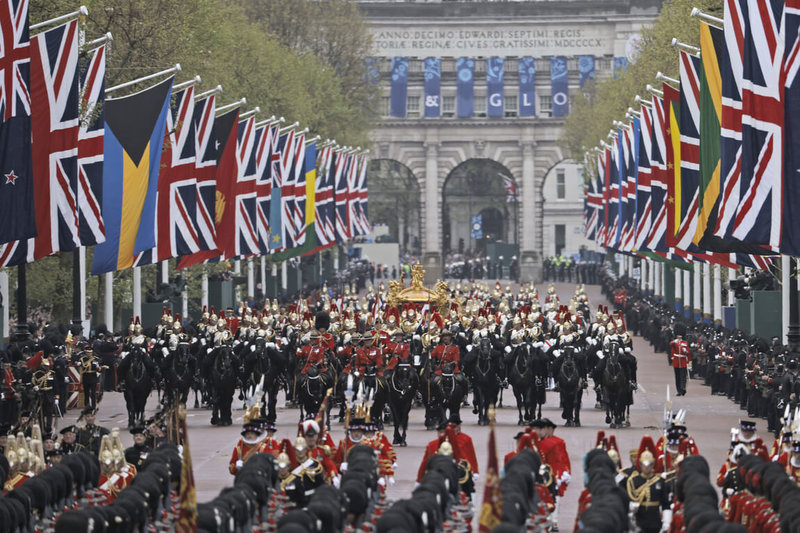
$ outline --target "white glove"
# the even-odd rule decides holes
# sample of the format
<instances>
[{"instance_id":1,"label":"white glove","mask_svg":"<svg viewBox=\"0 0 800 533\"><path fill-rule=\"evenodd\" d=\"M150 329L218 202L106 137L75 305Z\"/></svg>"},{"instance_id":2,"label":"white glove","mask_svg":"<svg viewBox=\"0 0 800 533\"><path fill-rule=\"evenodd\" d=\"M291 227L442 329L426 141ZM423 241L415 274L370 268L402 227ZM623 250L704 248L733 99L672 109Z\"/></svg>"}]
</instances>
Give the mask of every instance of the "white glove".
<instances>
[{"instance_id":1,"label":"white glove","mask_svg":"<svg viewBox=\"0 0 800 533\"><path fill-rule=\"evenodd\" d=\"M413 340L417 341L421 340L421 339L420 335L416 334L414 334L412 338Z\"/></svg>"},{"instance_id":2,"label":"white glove","mask_svg":"<svg viewBox=\"0 0 800 533\"><path fill-rule=\"evenodd\" d=\"M557 349L555 349L554 351L553 349L553 354L555 358L561 357L560 356L561 354L561 350Z\"/></svg>"},{"instance_id":3,"label":"white glove","mask_svg":"<svg viewBox=\"0 0 800 533\"><path fill-rule=\"evenodd\" d=\"M205 346L207 343L206 339L205 338L201 338L203 339L200 339L201 346Z\"/></svg>"},{"instance_id":4,"label":"white glove","mask_svg":"<svg viewBox=\"0 0 800 533\"><path fill-rule=\"evenodd\" d=\"M280 340L281 344L287 344L288 342L287 338L286 337L282 337Z\"/></svg>"},{"instance_id":5,"label":"white glove","mask_svg":"<svg viewBox=\"0 0 800 533\"><path fill-rule=\"evenodd\" d=\"M458 336L462 338L466 338L466 336L464 332L460 332L459 331Z\"/></svg>"},{"instance_id":6,"label":"white glove","mask_svg":"<svg viewBox=\"0 0 800 533\"><path fill-rule=\"evenodd\" d=\"M474 483L477 483L480 477L478 473L473 473L472 475L472 479Z\"/></svg>"},{"instance_id":7,"label":"white glove","mask_svg":"<svg viewBox=\"0 0 800 533\"><path fill-rule=\"evenodd\" d=\"M333 485L338 489L340 486L341 481L341 477L337 475L332 480Z\"/></svg>"},{"instance_id":8,"label":"white glove","mask_svg":"<svg viewBox=\"0 0 800 533\"><path fill-rule=\"evenodd\" d=\"M381 486L386 486L386 481L382 476L380 479L379 477L378 484Z\"/></svg>"},{"instance_id":9,"label":"white glove","mask_svg":"<svg viewBox=\"0 0 800 533\"><path fill-rule=\"evenodd\" d=\"M506 346L504 350L506 354L507 353L511 353L512 350L510 346Z\"/></svg>"},{"instance_id":10,"label":"white glove","mask_svg":"<svg viewBox=\"0 0 800 533\"><path fill-rule=\"evenodd\" d=\"M631 353L632 351L630 347L627 347L623 350L627 353Z\"/></svg>"},{"instance_id":11,"label":"white glove","mask_svg":"<svg viewBox=\"0 0 800 533\"><path fill-rule=\"evenodd\" d=\"M351 342L352 338L351 334L350 333L346 333L344 337L344 344L348 344Z\"/></svg>"},{"instance_id":12,"label":"white glove","mask_svg":"<svg viewBox=\"0 0 800 533\"><path fill-rule=\"evenodd\" d=\"M165 347L161 350L163 355L166 356L169 354L169 350Z\"/></svg>"},{"instance_id":13,"label":"white glove","mask_svg":"<svg viewBox=\"0 0 800 533\"><path fill-rule=\"evenodd\" d=\"M544 344L542 341L538 341L536 342L535 342L531 345L535 348L540 348L545 345Z\"/></svg>"},{"instance_id":14,"label":"white glove","mask_svg":"<svg viewBox=\"0 0 800 533\"><path fill-rule=\"evenodd\" d=\"M69 381L70 381L68 377L65 377L64 380L65 383L69 383Z\"/></svg>"},{"instance_id":15,"label":"white glove","mask_svg":"<svg viewBox=\"0 0 800 533\"><path fill-rule=\"evenodd\" d=\"M274 342L270 342L265 344L266 348L277 349L277 347L275 343Z\"/></svg>"},{"instance_id":16,"label":"white glove","mask_svg":"<svg viewBox=\"0 0 800 533\"><path fill-rule=\"evenodd\" d=\"M473 346L471 345L467 345L466 350L467 352L471 352L473 348Z\"/></svg>"},{"instance_id":17,"label":"white glove","mask_svg":"<svg viewBox=\"0 0 800 533\"><path fill-rule=\"evenodd\" d=\"M346 462L342 462L340 466L340 471L342 472L346 471L348 467L348 463Z\"/></svg>"},{"instance_id":18,"label":"white glove","mask_svg":"<svg viewBox=\"0 0 800 533\"><path fill-rule=\"evenodd\" d=\"M253 345L250 346L250 351L253 352L255 352L255 346Z\"/></svg>"},{"instance_id":19,"label":"white glove","mask_svg":"<svg viewBox=\"0 0 800 533\"><path fill-rule=\"evenodd\" d=\"M388 480L388 484L391 486L395 484L396 482L395 478L393 477L389 477Z\"/></svg>"},{"instance_id":20,"label":"white glove","mask_svg":"<svg viewBox=\"0 0 800 533\"><path fill-rule=\"evenodd\" d=\"M569 472L564 472L561 477L560 482L563 483L569 483L571 480L571 476Z\"/></svg>"},{"instance_id":21,"label":"white glove","mask_svg":"<svg viewBox=\"0 0 800 533\"><path fill-rule=\"evenodd\" d=\"M236 468L237 471L241 469L244 465L244 462L241 460L237 460L235 464Z\"/></svg>"},{"instance_id":22,"label":"white glove","mask_svg":"<svg viewBox=\"0 0 800 533\"><path fill-rule=\"evenodd\" d=\"M420 483L419 482L415 482L414 486L415 490L418 486L419 488Z\"/></svg>"},{"instance_id":23,"label":"white glove","mask_svg":"<svg viewBox=\"0 0 800 533\"><path fill-rule=\"evenodd\" d=\"M672 509L665 509L661 515L662 523L662 527L661 532L665 532L669 531L673 513Z\"/></svg>"},{"instance_id":24,"label":"white glove","mask_svg":"<svg viewBox=\"0 0 800 533\"><path fill-rule=\"evenodd\" d=\"M399 466L397 462L394 462L392 465L392 469L395 470L397 470L398 466Z\"/></svg>"}]
</instances>

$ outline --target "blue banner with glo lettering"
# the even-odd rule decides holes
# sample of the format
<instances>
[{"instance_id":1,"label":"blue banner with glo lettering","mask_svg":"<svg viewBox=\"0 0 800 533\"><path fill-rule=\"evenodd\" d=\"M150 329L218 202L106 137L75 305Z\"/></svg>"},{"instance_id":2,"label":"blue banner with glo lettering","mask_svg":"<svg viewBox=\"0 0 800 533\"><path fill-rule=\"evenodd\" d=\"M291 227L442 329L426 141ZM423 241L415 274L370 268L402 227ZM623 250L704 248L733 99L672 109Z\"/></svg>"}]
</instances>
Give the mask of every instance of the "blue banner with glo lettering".
<instances>
[{"instance_id":1,"label":"blue banner with glo lettering","mask_svg":"<svg viewBox=\"0 0 800 533\"><path fill-rule=\"evenodd\" d=\"M391 74L392 78L391 82L390 115L396 117L406 117L406 111L407 92L408 72L408 57L393 57Z\"/></svg>"},{"instance_id":2,"label":"blue banner with glo lettering","mask_svg":"<svg viewBox=\"0 0 800 533\"><path fill-rule=\"evenodd\" d=\"M438 58L425 58L424 63L425 117L434 118L440 117L441 103L440 87L441 85L441 60Z\"/></svg>"},{"instance_id":3,"label":"blue banner with glo lettering","mask_svg":"<svg viewBox=\"0 0 800 533\"><path fill-rule=\"evenodd\" d=\"M627 58L623 56L624 57L615 57L613 65L613 78L616 79L621 76L626 72L628 64Z\"/></svg>"},{"instance_id":4,"label":"blue banner with glo lettering","mask_svg":"<svg viewBox=\"0 0 800 533\"><path fill-rule=\"evenodd\" d=\"M474 109L474 59L462 57L457 59L457 116L463 118L473 117Z\"/></svg>"},{"instance_id":5,"label":"blue banner with glo lettering","mask_svg":"<svg viewBox=\"0 0 800 533\"><path fill-rule=\"evenodd\" d=\"M504 58L500 57L491 57L487 59L487 113L488 117L504 117Z\"/></svg>"},{"instance_id":6,"label":"blue banner with glo lettering","mask_svg":"<svg viewBox=\"0 0 800 533\"><path fill-rule=\"evenodd\" d=\"M551 59L550 71L551 69L551 93L552 115L554 117L567 116L569 108L568 82L567 58L564 56L553 56Z\"/></svg>"},{"instance_id":7,"label":"blue banner with glo lettering","mask_svg":"<svg viewBox=\"0 0 800 533\"><path fill-rule=\"evenodd\" d=\"M594 80L595 70L595 58L592 56L579 56L578 60L579 68L579 85L582 89L588 81Z\"/></svg>"},{"instance_id":8,"label":"blue banner with glo lettering","mask_svg":"<svg viewBox=\"0 0 800 533\"><path fill-rule=\"evenodd\" d=\"M519 89L519 117L535 117L535 61L533 57L521 57L518 61Z\"/></svg>"}]
</instances>

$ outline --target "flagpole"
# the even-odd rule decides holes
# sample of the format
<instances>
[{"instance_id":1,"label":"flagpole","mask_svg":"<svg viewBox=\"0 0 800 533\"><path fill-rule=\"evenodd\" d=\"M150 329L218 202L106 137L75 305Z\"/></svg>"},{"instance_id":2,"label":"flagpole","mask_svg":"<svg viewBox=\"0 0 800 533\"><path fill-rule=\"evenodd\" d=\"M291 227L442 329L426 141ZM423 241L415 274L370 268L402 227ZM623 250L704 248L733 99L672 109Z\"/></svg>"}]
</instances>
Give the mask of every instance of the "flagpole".
<instances>
[{"instance_id":1,"label":"flagpole","mask_svg":"<svg viewBox=\"0 0 800 533\"><path fill-rule=\"evenodd\" d=\"M0 297L3 303L2 308L2 331L0 331L0 342L5 343L5 341L9 336L9 309L10 305L9 294L9 284L8 273L5 271L0 271Z\"/></svg>"},{"instance_id":2,"label":"flagpole","mask_svg":"<svg viewBox=\"0 0 800 533\"><path fill-rule=\"evenodd\" d=\"M85 50L89 50L98 47L103 44L113 42L113 37L112 33L108 32L105 35L92 41L83 44L82 49Z\"/></svg>"},{"instance_id":3,"label":"flagpole","mask_svg":"<svg viewBox=\"0 0 800 533\"><path fill-rule=\"evenodd\" d=\"M33 31L48 26L71 20L83 16L88 16L88 10L86 6L82 5L75 11L49 20L34 24L29 26L29 31Z\"/></svg>"},{"instance_id":4,"label":"flagpole","mask_svg":"<svg viewBox=\"0 0 800 533\"><path fill-rule=\"evenodd\" d=\"M208 276L208 274L204 265L203 267L201 278L201 304L204 309L208 308L209 302Z\"/></svg>"},{"instance_id":5,"label":"flagpole","mask_svg":"<svg viewBox=\"0 0 800 533\"><path fill-rule=\"evenodd\" d=\"M262 289L261 288L263 298L266 298L266 289L267 285L266 272L266 257L262 255L260 258L260 274Z\"/></svg>"},{"instance_id":6,"label":"flagpole","mask_svg":"<svg viewBox=\"0 0 800 533\"><path fill-rule=\"evenodd\" d=\"M676 48L696 57L700 57L700 52L701 52L700 48L681 42L676 38L671 39L671 46Z\"/></svg>"},{"instance_id":7,"label":"flagpole","mask_svg":"<svg viewBox=\"0 0 800 533\"><path fill-rule=\"evenodd\" d=\"M27 326L27 291L26 268L26 264L24 263L17 267L17 296L16 300L17 306L17 323L15 331L15 335L18 341L24 340L28 338L29 332Z\"/></svg>"},{"instance_id":8,"label":"flagpole","mask_svg":"<svg viewBox=\"0 0 800 533\"><path fill-rule=\"evenodd\" d=\"M133 311L134 316L142 317L141 296L141 267L136 266L133 270L133 285L132 289Z\"/></svg>"},{"instance_id":9,"label":"flagpole","mask_svg":"<svg viewBox=\"0 0 800 533\"><path fill-rule=\"evenodd\" d=\"M223 89L221 85L218 85L214 88L199 94L195 95L195 100L198 100L204 98L213 94L219 94L223 92Z\"/></svg>"},{"instance_id":10,"label":"flagpole","mask_svg":"<svg viewBox=\"0 0 800 533\"><path fill-rule=\"evenodd\" d=\"M657 72L656 77L657 81L665 82L671 85L675 86L680 87L680 81L676 79L669 77L660 72L661 71Z\"/></svg>"},{"instance_id":11,"label":"flagpole","mask_svg":"<svg viewBox=\"0 0 800 533\"><path fill-rule=\"evenodd\" d=\"M698 8L694 7L690 13L690 17L697 18L702 21L709 25L722 30L724 29L724 19L716 17L701 11Z\"/></svg>"},{"instance_id":12,"label":"flagpole","mask_svg":"<svg viewBox=\"0 0 800 533\"><path fill-rule=\"evenodd\" d=\"M284 127L279 130L279 133L283 133L287 131L291 130L299 126L301 124L300 123L296 121L294 123Z\"/></svg>"},{"instance_id":13,"label":"flagpole","mask_svg":"<svg viewBox=\"0 0 800 533\"><path fill-rule=\"evenodd\" d=\"M247 258L247 296L255 298L255 291L254 293L255 285L255 266L253 262L252 258Z\"/></svg>"},{"instance_id":14,"label":"flagpole","mask_svg":"<svg viewBox=\"0 0 800 533\"><path fill-rule=\"evenodd\" d=\"M247 103L247 99L243 97L239 100L228 105L222 106L216 108L216 113L224 112L230 109L244 105Z\"/></svg>"},{"instance_id":15,"label":"flagpole","mask_svg":"<svg viewBox=\"0 0 800 533\"><path fill-rule=\"evenodd\" d=\"M260 112L260 107L256 106L255 108L249 111L242 113L241 113L239 117L240 121L250 117Z\"/></svg>"},{"instance_id":16,"label":"flagpole","mask_svg":"<svg viewBox=\"0 0 800 533\"><path fill-rule=\"evenodd\" d=\"M160 263L160 273L161 283L168 285L169 281L168 260L165 260Z\"/></svg>"},{"instance_id":17,"label":"flagpole","mask_svg":"<svg viewBox=\"0 0 800 533\"><path fill-rule=\"evenodd\" d=\"M795 258L790 258L790 281L789 285L790 289L789 315L788 344L790 353L796 357L800 349L800 302L798 302L799 293L797 279L797 262Z\"/></svg>"},{"instance_id":18,"label":"flagpole","mask_svg":"<svg viewBox=\"0 0 800 533\"><path fill-rule=\"evenodd\" d=\"M81 335L83 326L82 302L85 301L85 284L84 276L82 272L82 267L84 250L81 246L74 248L72 256L73 261L72 270L73 285L72 306L72 324L73 328L78 327L76 337Z\"/></svg>"},{"instance_id":19,"label":"flagpole","mask_svg":"<svg viewBox=\"0 0 800 533\"><path fill-rule=\"evenodd\" d=\"M181 71L181 66L179 62L173 67L165 70L146 76L127 82L123 83L105 90L106 96L110 93L118 90L124 88L146 81L162 76L175 73Z\"/></svg>"},{"instance_id":20,"label":"flagpole","mask_svg":"<svg viewBox=\"0 0 800 533\"><path fill-rule=\"evenodd\" d=\"M112 332L115 330L113 320L113 272L109 272L104 275L105 291L104 297L105 301L105 322L109 331Z\"/></svg>"},{"instance_id":21,"label":"flagpole","mask_svg":"<svg viewBox=\"0 0 800 533\"><path fill-rule=\"evenodd\" d=\"M202 82L201 77L197 75L191 79L181 83L173 85L172 90L173 93L178 90L195 85Z\"/></svg>"}]
</instances>

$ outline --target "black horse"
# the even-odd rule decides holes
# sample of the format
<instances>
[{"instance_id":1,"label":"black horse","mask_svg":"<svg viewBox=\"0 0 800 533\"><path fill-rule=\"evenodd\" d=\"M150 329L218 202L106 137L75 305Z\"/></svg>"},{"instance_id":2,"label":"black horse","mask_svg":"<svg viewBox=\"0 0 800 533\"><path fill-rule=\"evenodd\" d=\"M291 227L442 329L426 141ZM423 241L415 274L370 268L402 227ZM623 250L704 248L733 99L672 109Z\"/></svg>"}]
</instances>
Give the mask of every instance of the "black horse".
<instances>
[{"instance_id":1,"label":"black horse","mask_svg":"<svg viewBox=\"0 0 800 533\"><path fill-rule=\"evenodd\" d=\"M189 390L194 382L196 370L196 361L190 352L190 345L186 342L179 342L176 347L165 359L165 363L162 372L165 382L165 386L164 405L170 405L176 402L185 404L188 398Z\"/></svg>"},{"instance_id":2,"label":"black horse","mask_svg":"<svg viewBox=\"0 0 800 533\"><path fill-rule=\"evenodd\" d=\"M214 349L210 355L212 359L210 381L212 388L211 394L213 403L211 425L228 426L232 424L231 406L237 382L237 362L230 346L224 344Z\"/></svg>"},{"instance_id":3,"label":"black horse","mask_svg":"<svg viewBox=\"0 0 800 533\"><path fill-rule=\"evenodd\" d=\"M118 367L118 382L124 386L124 394L128 416L129 428L144 425L144 414L147 400L153 388L154 377L156 373L156 366L141 346L133 346L129 353L120 363Z\"/></svg>"},{"instance_id":4,"label":"black horse","mask_svg":"<svg viewBox=\"0 0 800 533\"><path fill-rule=\"evenodd\" d=\"M620 353L622 349L618 342L612 341L604 349L605 356L597 368L599 374L601 371L602 395L606 412L605 421L613 428L624 427L625 415L627 405L626 400L630 392L629 380L624 368L620 361Z\"/></svg>"},{"instance_id":5,"label":"black horse","mask_svg":"<svg viewBox=\"0 0 800 533\"><path fill-rule=\"evenodd\" d=\"M327 390L333 386L334 382L334 378L330 369L322 370L319 365L314 364L298 377L297 384L296 398L300 404L300 420L302 421L306 414L314 414L319 412L321 405L327 394ZM327 408L328 412L332 406L329 402ZM325 420L329 421L330 417L326 416Z\"/></svg>"},{"instance_id":6,"label":"black horse","mask_svg":"<svg viewBox=\"0 0 800 533\"><path fill-rule=\"evenodd\" d=\"M438 421L445 420L454 415L458 415L463 401L467 396L469 385L466 378L461 374L455 372L456 366L455 362L447 362L440 366L441 374L434 374L430 377L432 394L433 408L437 414Z\"/></svg>"},{"instance_id":7,"label":"black horse","mask_svg":"<svg viewBox=\"0 0 800 533\"><path fill-rule=\"evenodd\" d=\"M575 347L567 346L562 349L562 355L556 362L554 370L562 408L562 417L566 422L567 427L580 427L580 413L583 391L586 386L585 371L581 367L575 355Z\"/></svg>"},{"instance_id":8,"label":"black horse","mask_svg":"<svg viewBox=\"0 0 800 533\"><path fill-rule=\"evenodd\" d=\"M474 404L473 413L478 415L478 425L489 425L488 409L496 403L500 386L501 373L503 369L500 363L500 352L494 349L489 338L485 337L480 339L476 349L477 355L471 372Z\"/></svg>"},{"instance_id":9,"label":"black horse","mask_svg":"<svg viewBox=\"0 0 800 533\"><path fill-rule=\"evenodd\" d=\"M263 377L263 390L266 400L262 406L262 416L271 421L275 421L277 416L276 409L278 395L281 385L285 380L286 360L282 352L277 349L274 344L270 343L265 339L258 337L242 352L243 358L241 382L243 391L259 385Z\"/></svg>"},{"instance_id":10,"label":"black horse","mask_svg":"<svg viewBox=\"0 0 800 533\"><path fill-rule=\"evenodd\" d=\"M509 380L516 402L519 414L518 425L524 425L533 419L531 409L531 403L533 387L532 386L534 377L533 360L533 348L530 343L524 343L515 347L511 354L510 361L511 364L508 372Z\"/></svg>"},{"instance_id":11,"label":"black horse","mask_svg":"<svg viewBox=\"0 0 800 533\"><path fill-rule=\"evenodd\" d=\"M548 357L540 347L535 344L532 347L532 371L533 379L531 395L532 408L531 409L531 415L535 414L537 419L542 419L542 408L546 401L546 395L548 376Z\"/></svg>"},{"instance_id":12,"label":"black horse","mask_svg":"<svg viewBox=\"0 0 800 533\"><path fill-rule=\"evenodd\" d=\"M383 382L378 385L379 392L376 396L376 404L383 398L382 391L387 391L388 401L394 425L393 445L406 446L406 436L410 409L418 388L419 382L416 371L408 361L400 361L395 367L387 372L385 379L385 388ZM382 408L376 414L382 412Z\"/></svg>"}]
</instances>

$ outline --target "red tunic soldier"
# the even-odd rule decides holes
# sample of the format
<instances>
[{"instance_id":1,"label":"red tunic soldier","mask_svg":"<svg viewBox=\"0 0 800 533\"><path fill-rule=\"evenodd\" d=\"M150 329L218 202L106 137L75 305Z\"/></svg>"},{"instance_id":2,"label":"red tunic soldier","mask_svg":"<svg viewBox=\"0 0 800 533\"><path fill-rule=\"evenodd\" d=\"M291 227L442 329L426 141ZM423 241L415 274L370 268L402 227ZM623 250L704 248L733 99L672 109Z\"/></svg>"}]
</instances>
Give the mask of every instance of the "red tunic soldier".
<instances>
[{"instance_id":1,"label":"red tunic soldier","mask_svg":"<svg viewBox=\"0 0 800 533\"><path fill-rule=\"evenodd\" d=\"M431 354L432 359L437 368L435 372L438 376L442 374L442 367L448 363L454 363L453 370L454 373L460 373L459 365L460 363L460 348L456 345L452 343L452 332L449 330L444 330L441 334L442 343L435 348Z\"/></svg>"}]
</instances>

